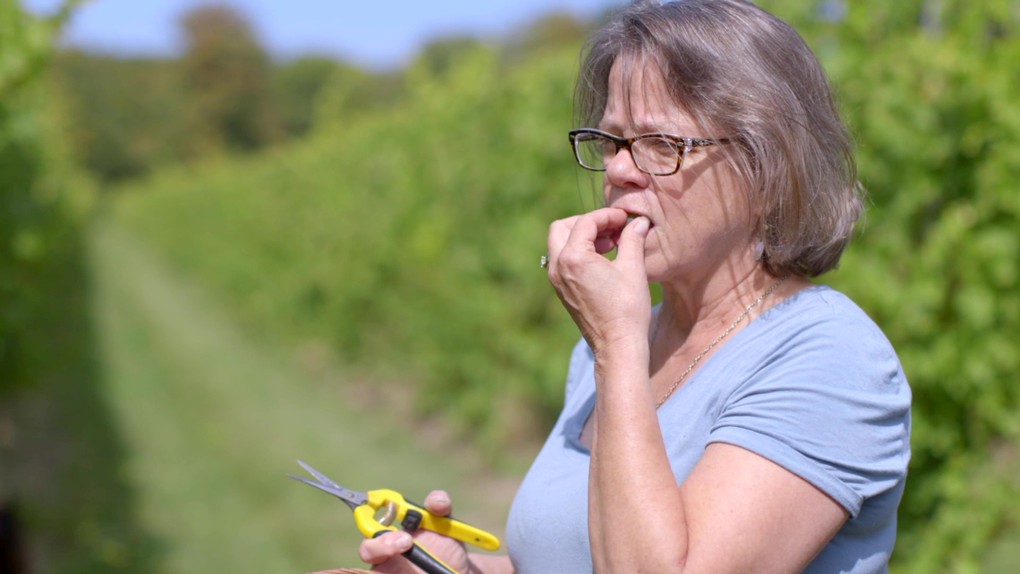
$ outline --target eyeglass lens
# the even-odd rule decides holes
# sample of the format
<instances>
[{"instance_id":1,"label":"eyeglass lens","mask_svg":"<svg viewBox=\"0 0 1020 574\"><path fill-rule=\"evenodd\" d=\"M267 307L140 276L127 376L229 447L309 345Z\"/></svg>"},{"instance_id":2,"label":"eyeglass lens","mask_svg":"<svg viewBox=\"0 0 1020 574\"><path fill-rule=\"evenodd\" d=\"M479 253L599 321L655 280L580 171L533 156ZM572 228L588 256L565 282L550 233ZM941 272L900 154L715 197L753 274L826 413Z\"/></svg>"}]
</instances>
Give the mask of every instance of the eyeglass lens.
<instances>
[{"instance_id":1,"label":"eyeglass lens","mask_svg":"<svg viewBox=\"0 0 1020 574\"><path fill-rule=\"evenodd\" d=\"M655 175L663 175L675 172L683 150L681 144L665 138L650 136L637 139L631 144L630 151L638 168L647 173ZM575 141L578 159L584 167L596 170L604 170L607 164L614 158L618 151L616 142L598 134L579 134Z\"/></svg>"}]
</instances>

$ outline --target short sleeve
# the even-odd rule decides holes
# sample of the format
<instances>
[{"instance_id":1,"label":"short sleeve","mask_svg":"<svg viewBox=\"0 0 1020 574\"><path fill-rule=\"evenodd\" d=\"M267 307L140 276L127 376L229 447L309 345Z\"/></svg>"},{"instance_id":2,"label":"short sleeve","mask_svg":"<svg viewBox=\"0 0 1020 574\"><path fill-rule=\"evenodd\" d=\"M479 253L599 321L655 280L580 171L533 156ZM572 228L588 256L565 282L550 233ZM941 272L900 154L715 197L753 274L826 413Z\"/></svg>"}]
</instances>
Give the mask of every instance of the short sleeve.
<instances>
[{"instance_id":1,"label":"short sleeve","mask_svg":"<svg viewBox=\"0 0 1020 574\"><path fill-rule=\"evenodd\" d=\"M798 323L796 329L777 326L758 335L771 337L770 354L759 362L755 372L732 390L710 434L710 442L724 442L748 449L786 468L825 492L856 518L864 500L896 487L904 478L909 457L909 426L910 390L895 352L880 330L861 311L860 316L830 309Z\"/></svg>"}]
</instances>

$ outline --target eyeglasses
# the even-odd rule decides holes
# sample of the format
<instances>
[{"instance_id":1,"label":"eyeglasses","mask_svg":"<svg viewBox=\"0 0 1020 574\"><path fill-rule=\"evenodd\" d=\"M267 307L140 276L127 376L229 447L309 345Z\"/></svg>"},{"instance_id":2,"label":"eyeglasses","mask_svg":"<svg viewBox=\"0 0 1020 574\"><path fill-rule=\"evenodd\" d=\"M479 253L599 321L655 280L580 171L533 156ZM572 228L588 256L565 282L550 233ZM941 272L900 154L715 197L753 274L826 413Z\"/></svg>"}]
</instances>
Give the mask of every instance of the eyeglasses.
<instances>
[{"instance_id":1,"label":"eyeglasses","mask_svg":"<svg viewBox=\"0 0 1020 574\"><path fill-rule=\"evenodd\" d=\"M718 144L730 143L728 138L708 139L700 139L660 133L643 134L630 138L619 137L603 131L589 128L570 130L569 137L576 159L581 166L591 171L605 171L608 163L623 149L628 149L638 169L645 173L656 176L666 176L674 174L680 169L688 151L692 149Z\"/></svg>"}]
</instances>

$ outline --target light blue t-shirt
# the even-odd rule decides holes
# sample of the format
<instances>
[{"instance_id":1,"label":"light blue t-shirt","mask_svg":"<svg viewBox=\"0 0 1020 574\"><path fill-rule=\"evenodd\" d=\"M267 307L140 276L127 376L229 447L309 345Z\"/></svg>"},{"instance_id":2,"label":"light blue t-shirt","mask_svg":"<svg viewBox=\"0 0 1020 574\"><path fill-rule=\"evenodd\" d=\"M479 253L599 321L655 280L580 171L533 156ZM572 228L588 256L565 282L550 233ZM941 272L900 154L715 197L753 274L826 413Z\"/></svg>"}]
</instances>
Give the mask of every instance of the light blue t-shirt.
<instances>
[{"instance_id":1,"label":"light blue t-shirt","mask_svg":"<svg viewBox=\"0 0 1020 574\"><path fill-rule=\"evenodd\" d=\"M849 520L804 572L824 574L886 572L896 535L896 513L904 488L910 451L910 391L899 360L884 334L850 299L828 287L818 286L801 291L766 312L725 343L659 410L658 415L672 468L679 484L689 474L710 442L725 442L748 449L788 469L829 495L849 512ZM507 528L508 551L518 574L592 572L587 519L590 452L578 439L595 402L594 357L583 339L575 348L570 361L564 410L525 478L511 508Z\"/></svg>"}]
</instances>

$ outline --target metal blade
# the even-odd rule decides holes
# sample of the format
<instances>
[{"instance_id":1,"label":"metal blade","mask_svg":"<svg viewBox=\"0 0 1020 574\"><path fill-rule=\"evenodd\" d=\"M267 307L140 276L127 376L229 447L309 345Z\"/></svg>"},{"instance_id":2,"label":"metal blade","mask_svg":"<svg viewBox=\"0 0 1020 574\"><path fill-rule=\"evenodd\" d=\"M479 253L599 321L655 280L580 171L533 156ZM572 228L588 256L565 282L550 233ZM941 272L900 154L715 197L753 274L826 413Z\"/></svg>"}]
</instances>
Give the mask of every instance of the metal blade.
<instances>
[{"instance_id":1,"label":"metal blade","mask_svg":"<svg viewBox=\"0 0 1020 574\"><path fill-rule=\"evenodd\" d=\"M310 465L298 459L297 463L320 482L337 488L343 488L330 478L317 470Z\"/></svg>"},{"instance_id":2,"label":"metal blade","mask_svg":"<svg viewBox=\"0 0 1020 574\"><path fill-rule=\"evenodd\" d=\"M366 504L368 500L367 494L363 492L347 489L336 483L324 475L299 461L299 464L315 476L316 480L311 480L307 478L291 474L288 474L289 477L328 493L339 498L353 510L359 506Z\"/></svg>"}]
</instances>

